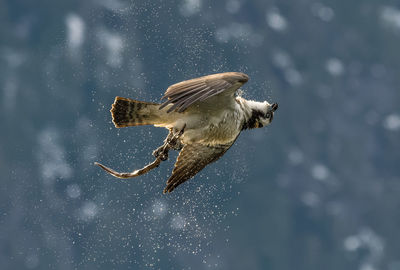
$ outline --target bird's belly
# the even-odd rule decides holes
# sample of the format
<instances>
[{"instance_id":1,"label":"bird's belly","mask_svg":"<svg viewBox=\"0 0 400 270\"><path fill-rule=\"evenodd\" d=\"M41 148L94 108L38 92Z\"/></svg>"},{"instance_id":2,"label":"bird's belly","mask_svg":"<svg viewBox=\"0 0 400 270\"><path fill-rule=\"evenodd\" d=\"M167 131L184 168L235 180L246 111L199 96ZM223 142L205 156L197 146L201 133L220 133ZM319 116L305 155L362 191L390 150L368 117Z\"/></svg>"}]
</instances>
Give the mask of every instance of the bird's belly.
<instances>
[{"instance_id":1,"label":"bird's belly","mask_svg":"<svg viewBox=\"0 0 400 270\"><path fill-rule=\"evenodd\" d=\"M209 115L211 114L203 115L194 119L188 119L187 123L182 140L183 143L200 143L213 145L218 144L224 144L232 142L236 138L240 132L240 128L241 124L240 122L239 115L234 111L229 112L218 115Z\"/></svg>"}]
</instances>

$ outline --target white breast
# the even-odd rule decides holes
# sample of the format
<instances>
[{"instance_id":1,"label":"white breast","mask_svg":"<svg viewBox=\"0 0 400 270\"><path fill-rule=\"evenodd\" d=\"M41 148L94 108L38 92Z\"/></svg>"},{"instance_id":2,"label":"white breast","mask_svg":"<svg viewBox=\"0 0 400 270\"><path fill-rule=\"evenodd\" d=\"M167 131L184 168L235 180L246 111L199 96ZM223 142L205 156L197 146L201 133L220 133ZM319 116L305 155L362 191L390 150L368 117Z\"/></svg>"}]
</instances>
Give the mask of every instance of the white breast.
<instances>
[{"instance_id":1,"label":"white breast","mask_svg":"<svg viewBox=\"0 0 400 270\"><path fill-rule=\"evenodd\" d=\"M194 112L189 114L180 120L185 121L187 125L182 139L184 143L192 143L196 142L200 143L213 145L218 144L224 144L232 142L238 135L240 133L243 119L243 114L240 107L235 102L235 106L231 107L231 106L216 109L204 110L200 110L196 113Z\"/></svg>"}]
</instances>

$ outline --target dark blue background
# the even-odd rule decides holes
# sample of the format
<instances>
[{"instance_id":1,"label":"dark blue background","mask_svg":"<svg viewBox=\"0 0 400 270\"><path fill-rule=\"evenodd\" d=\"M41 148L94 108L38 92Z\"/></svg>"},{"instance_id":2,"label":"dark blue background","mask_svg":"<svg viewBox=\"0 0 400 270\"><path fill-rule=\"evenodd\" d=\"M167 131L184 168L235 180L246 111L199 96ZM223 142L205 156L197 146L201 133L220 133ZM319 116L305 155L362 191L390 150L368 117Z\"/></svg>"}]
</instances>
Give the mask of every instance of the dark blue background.
<instances>
[{"instance_id":1,"label":"dark blue background","mask_svg":"<svg viewBox=\"0 0 400 270\"><path fill-rule=\"evenodd\" d=\"M2 0L0 4L0 257L1 269L302 269L400 270L400 103L400 6L398 1L230 0L129 1L117 0L80 1L44 0L40 1ZM115 96L157 102L169 85L185 79L224 71L243 71L251 77L243 89L245 98L280 103L273 122L268 128L245 131L224 157L170 194L163 195L162 190L172 169L176 153L156 170L137 179L121 180L110 177L92 163L98 161L122 171L137 169L151 161L151 151L160 144L166 135L166 130L149 127L118 129L113 127L109 110Z\"/></svg>"}]
</instances>

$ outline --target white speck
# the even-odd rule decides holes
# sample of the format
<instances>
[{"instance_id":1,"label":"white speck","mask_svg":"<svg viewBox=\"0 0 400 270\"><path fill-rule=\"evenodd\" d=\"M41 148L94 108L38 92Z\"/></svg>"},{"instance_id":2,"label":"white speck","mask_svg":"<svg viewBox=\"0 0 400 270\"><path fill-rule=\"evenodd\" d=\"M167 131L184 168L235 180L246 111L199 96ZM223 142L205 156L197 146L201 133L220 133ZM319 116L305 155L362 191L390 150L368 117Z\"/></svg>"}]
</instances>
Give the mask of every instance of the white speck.
<instances>
[{"instance_id":1,"label":"white speck","mask_svg":"<svg viewBox=\"0 0 400 270\"><path fill-rule=\"evenodd\" d=\"M368 263L365 263L361 265L359 269L362 270L377 270L377 268L375 268L372 264Z\"/></svg>"},{"instance_id":2,"label":"white speck","mask_svg":"<svg viewBox=\"0 0 400 270\"><path fill-rule=\"evenodd\" d=\"M94 218L96 215L98 211L97 205L93 202L91 201L87 201L89 202L85 202L80 209L80 211L79 215L82 220L88 221Z\"/></svg>"},{"instance_id":3,"label":"white speck","mask_svg":"<svg viewBox=\"0 0 400 270\"><path fill-rule=\"evenodd\" d=\"M340 60L336 58L331 58L326 61L325 67L328 72L333 76L341 76L344 71L344 66L341 60Z\"/></svg>"},{"instance_id":4,"label":"white speck","mask_svg":"<svg viewBox=\"0 0 400 270\"><path fill-rule=\"evenodd\" d=\"M285 18L276 10L278 9L273 9L269 11L268 11L266 15L266 20L269 27L276 31L282 31L286 30L287 26L287 22Z\"/></svg>"},{"instance_id":5,"label":"white speck","mask_svg":"<svg viewBox=\"0 0 400 270\"><path fill-rule=\"evenodd\" d=\"M81 194L81 190L79 186L80 185L74 184L70 184L72 185L68 185L66 189L66 192L69 197L74 199L78 198Z\"/></svg>"},{"instance_id":6,"label":"white speck","mask_svg":"<svg viewBox=\"0 0 400 270\"><path fill-rule=\"evenodd\" d=\"M320 3L315 3L311 5L311 11L313 15L317 17L323 21L328 22L332 20L334 16L334 12L333 9Z\"/></svg>"},{"instance_id":7,"label":"white speck","mask_svg":"<svg viewBox=\"0 0 400 270\"><path fill-rule=\"evenodd\" d=\"M311 169L311 173L312 177L318 180L325 180L329 175L329 171L327 167L321 164L315 164Z\"/></svg>"},{"instance_id":8,"label":"white speck","mask_svg":"<svg viewBox=\"0 0 400 270\"><path fill-rule=\"evenodd\" d=\"M286 52L282 51L278 51L274 53L272 57L273 62L277 67L282 68L284 69L289 67L292 66L292 61L290 57Z\"/></svg>"},{"instance_id":9,"label":"white speck","mask_svg":"<svg viewBox=\"0 0 400 270\"><path fill-rule=\"evenodd\" d=\"M72 169L66 161L65 154L64 150L59 143L59 137L58 132L54 129L46 129L39 134L38 140L40 148L38 152L38 157L40 161L41 172L46 184L49 184L57 178L62 178L64 179L72 177Z\"/></svg>"},{"instance_id":10,"label":"white speck","mask_svg":"<svg viewBox=\"0 0 400 270\"><path fill-rule=\"evenodd\" d=\"M303 162L304 158L304 157L303 153L300 150L296 149L292 149L288 154L288 158L290 162L294 165L297 165Z\"/></svg>"},{"instance_id":11,"label":"white speck","mask_svg":"<svg viewBox=\"0 0 400 270\"><path fill-rule=\"evenodd\" d=\"M238 0L228 0L226 3L226 9L229 13L234 14L238 12L240 8L241 4Z\"/></svg>"},{"instance_id":12,"label":"white speck","mask_svg":"<svg viewBox=\"0 0 400 270\"><path fill-rule=\"evenodd\" d=\"M186 17L191 16L197 13L201 10L201 0L184 0L180 8L180 11L182 15Z\"/></svg>"},{"instance_id":13,"label":"white speck","mask_svg":"<svg viewBox=\"0 0 400 270\"><path fill-rule=\"evenodd\" d=\"M227 43L230 39L230 34L228 29L224 27L223 27L216 29L215 37L218 42L223 43Z\"/></svg>"},{"instance_id":14,"label":"white speck","mask_svg":"<svg viewBox=\"0 0 400 270\"><path fill-rule=\"evenodd\" d=\"M284 75L285 80L290 84L294 86L296 86L300 85L303 81L303 77L301 73L295 68L292 60L290 56L290 55L283 51L279 50L275 52L274 52L272 56L272 61L274 65L281 69Z\"/></svg>"},{"instance_id":15,"label":"white speck","mask_svg":"<svg viewBox=\"0 0 400 270\"><path fill-rule=\"evenodd\" d=\"M249 35L252 31L251 26L248 24L232 23L230 26L230 31L229 31L232 36L237 39L248 37Z\"/></svg>"},{"instance_id":16,"label":"white speck","mask_svg":"<svg viewBox=\"0 0 400 270\"><path fill-rule=\"evenodd\" d=\"M70 14L66 16L67 36L67 41L68 45L71 50L77 50L83 44L84 40L85 24L84 22L78 15L74 14Z\"/></svg>"},{"instance_id":17,"label":"white speck","mask_svg":"<svg viewBox=\"0 0 400 270\"><path fill-rule=\"evenodd\" d=\"M88 161L92 161L96 158L98 153L98 149L96 145L92 144L88 145L83 148L83 155L84 159Z\"/></svg>"},{"instance_id":18,"label":"white speck","mask_svg":"<svg viewBox=\"0 0 400 270\"><path fill-rule=\"evenodd\" d=\"M156 200L152 206L152 211L155 217L160 218L164 217L167 211L167 206L165 202L158 200L157 201Z\"/></svg>"},{"instance_id":19,"label":"white speck","mask_svg":"<svg viewBox=\"0 0 400 270\"><path fill-rule=\"evenodd\" d=\"M392 7L387 6L383 8L381 12L381 16L380 16L382 20L385 24L398 30L400 30L400 10L393 7Z\"/></svg>"},{"instance_id":20,"label":"white speck","mask_svg":"<svg viewBox=\"0 0 400 270\"><path fill-rule=\"evenodd\" d=\"M293 68L287 68L284 73L286 81L290 84L294 86L300 85L303 81L303 78L300 72Z\"/></svg>"},{"instance_id":21,"label":"white speck","mask_svg":"<svg viewBox=\"0 0 400 270\"><path fill-rule=\"evenodd\" d=\"M361 243L359 237L352 235L354 236L348 236L344 241L344 248L348 251L354 251L360 247L361 245Z\"/></svg>"},{"instance_id":22,"label":"white speck","mask_svg":"<svg viewBox=\"0 0 400 270\"><path fill-rule=\"evenodd\" d=\"M39 263L39 256L36 254L29 254L25 259L25 266L29 269L33 269L38 267Z\"/></svg>"},{"instance_id":23,"label":"white speck","mask_svg":"<svg viewBox=\"0 0 400 270\"><path fill-rule=\"evenodd\" d=\"M107 62L110 66L115 67L120 67L123 61L122 53L124 48L123 43L124 45L123 38L117 33L112 33L106 30L101 30L98 35L101 43L104 45L107 51Z\"/></svg>"},{"instance_id":24,"label":"white speck","mask_svg":"<svg viewBox=\"0 0 400 270\"><path fill-rule=\"evenodd\" d=\"M362 228L357 234L349 236L344 240L344 248L348 251L354 251L361 247L368 249L369 253L369 260L372 261L372 260L377 261L382 256L384 248L384 243L380 237L374 232L368 228Z\"/></svg>"},{"instance_id":25,"label":"white speck","mask_svg":"<svg viewBox=\"0 0 400 270\"><path fill-rule=\"evenodd\" d=\"M221 27L216 30L215 35L217 42L223 43L227 43L230 39L235 39L241 42L247 43L255 47L259 46L263 43L264 39L262 35L254 32L249 24L234 23L229 24L229 26Z\"/></svg>"},{"instance_id":26,"label":"white speck","mask_svg":"<svg viewBox=\"0 0 400 270\"><path fill-rule=\"evenodd\" d=\"M302 202L306 205L310 207L314 207L319 203L319 199L318 195L313 192L305 192L301 197Z\"/></svg>"},{"instance_id":27,"label":"white speck","mask_svg":"<svg viewBox=\"0 0 400 270\"><path fill-rule=\"evenodd\" d=\"M396 114L391 114L386 117L383 124L384 128L385 128L392 131L396 131L400 130L400 115Z\"/></svg>"},{"instance_id":28,"label":"white speck","mask_svg":"<svg viewBox=\"0 0 400 270\"><path fill-rule=\"evenodd\" d=\"M178 230L182 229L186 226L186 222L185 218L178 214L177 216L176 214L176 216L172 218L171 223L171 227L174 229Z\"/></svg>"},{"instance_id":29,"label":"white speck","mask_svg":"<svg viewBox=\"0 0 400 270\"><path fill-rule=\"evenodd\" d=\"M229 25L230 26L222 27L218 28L215 33L215 38L218 42L223 43L227 43L230 39L235 39L241 42L249 44L254 47L261 46L264 41L264 37L260 34L256 33L249 24L242 23L238 23L234 22Z\"/></svg>"},{"instance_id":30,"label":"white speck","mask_svg":"<svg viewBox=\"0 0 400 270\"><path fill-rule=\"evenodd\" d=\"M117 13L122 14L126 13L129 9L128 3L126 1L125 3L119 0L98 0L94 3L96 3L113 12Z\"/></svg>"}]
</instances>

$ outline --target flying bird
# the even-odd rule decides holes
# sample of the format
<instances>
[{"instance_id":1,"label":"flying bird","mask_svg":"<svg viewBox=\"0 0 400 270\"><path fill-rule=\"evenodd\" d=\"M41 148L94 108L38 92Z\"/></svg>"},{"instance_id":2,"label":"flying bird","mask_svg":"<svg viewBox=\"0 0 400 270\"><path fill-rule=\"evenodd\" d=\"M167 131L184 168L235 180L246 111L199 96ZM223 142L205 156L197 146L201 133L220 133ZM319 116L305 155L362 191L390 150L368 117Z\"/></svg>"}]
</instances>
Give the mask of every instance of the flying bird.
<instances>
[{"instance_id":1,"label":"flying bird","mask_svg":"<svg viewBox=\"0 0 400 270\"><path fill-rule=\"evenodd\" d=\"M273 119L274 113L278 107L278 103L260 102L244 99L238 93L239 88L248 81L249 77L245 73L235 72L214 74L184 81L171 85L166 91L161 100L165 100L162 104L146 102L116 96L111 110L112 120L116 128L133 126L150 125L167 128L169 133L163 144L152 153L156 159L142 169L127 173L117 172L99 163L94 163L114 176L120 178L129 178L141 175L158 166L163 161L168 159L168 151L171 149L180 151L171 175L167 181L164 193L173 191L176 187L194 176L209 164L219 159L233 144L243 130L263 127L269 125Z\"/></svg>"}]
</instances>

